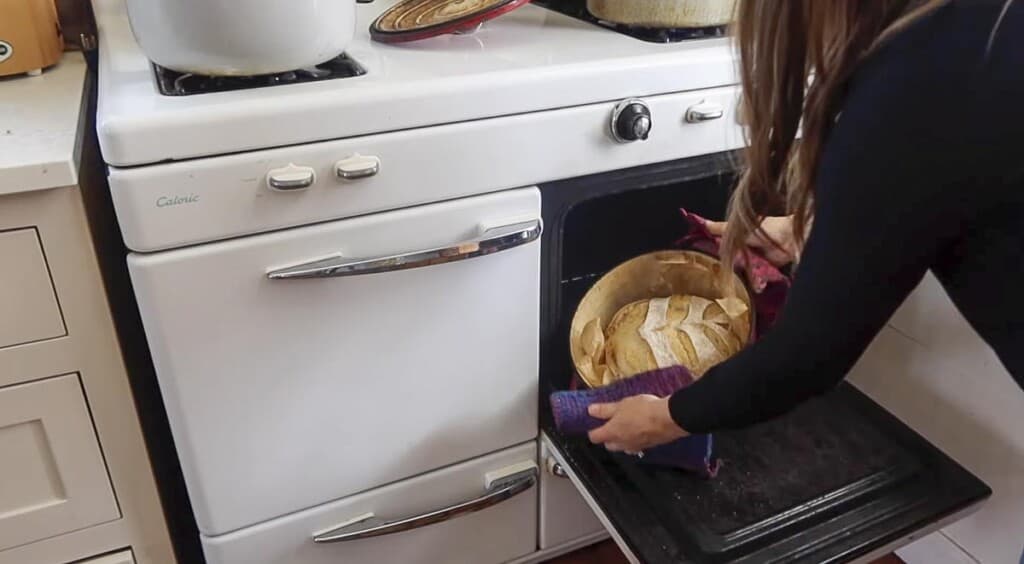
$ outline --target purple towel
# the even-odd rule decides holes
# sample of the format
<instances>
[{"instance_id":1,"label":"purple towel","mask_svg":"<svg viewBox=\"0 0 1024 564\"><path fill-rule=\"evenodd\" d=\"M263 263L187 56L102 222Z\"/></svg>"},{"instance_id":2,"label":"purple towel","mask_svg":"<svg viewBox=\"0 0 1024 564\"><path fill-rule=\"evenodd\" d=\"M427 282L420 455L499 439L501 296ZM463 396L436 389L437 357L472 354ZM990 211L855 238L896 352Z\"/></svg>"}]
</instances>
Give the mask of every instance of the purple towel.
<instances>
[{"instance_id":1,"label":"purple towel","mask_svg":"<svg viewBox=\"0 0 1024 564\"><path fill-rule=\"evenodd\" d=\"M584 390L555 392L549 397L556 426L560 432L571 435L582 435L602 425L603 421L590 416L587 410L590 405L596 403L613 403L628 397L647 394L665 397L693 382L692 376L684 367L678 366L643 373L614 383L604 387ZM647 450L638 461L684 469L709 478L716 474L719 464L712 451L712 437L708 435L693 435Z\"/></svg>"},{"instance_id":2,"label":"purple towel","mask_svg":"<svg viewBox=\"0 0 1024 564\"><path fill-rule=\"evenodd\" d=\"M737 257L736 268L737 273L745 273L748 285L753 293L752 297L755 313L755 338L761 338L773 325L783 306L790 286L790 280L774 265L754 250L745 256ZM677 246L703 252L720 258L720 238L712 235L708 230L704 218L681 209L680 211L690 228L688 234L676 242Z\"/></svg>"}]
</instances>

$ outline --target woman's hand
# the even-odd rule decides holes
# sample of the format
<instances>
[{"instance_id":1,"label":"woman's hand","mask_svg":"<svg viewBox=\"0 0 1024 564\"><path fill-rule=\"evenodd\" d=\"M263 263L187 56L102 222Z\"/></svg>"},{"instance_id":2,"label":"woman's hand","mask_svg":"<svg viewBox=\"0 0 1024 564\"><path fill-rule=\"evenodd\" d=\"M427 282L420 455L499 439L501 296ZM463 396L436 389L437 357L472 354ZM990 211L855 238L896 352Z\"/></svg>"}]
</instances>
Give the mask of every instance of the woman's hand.
<instances>
[{"instance_id":1,"label":"woman's hand","mask_svg":"<svg viewBox=\"0 0 1024 564\"><path fill-rule=\"evenodd\" d=\"M604 425L590 432L589 437L594 444L604 444L609 451L621 451L631 454L641 453L645 449L660 445L684 437L688 434L676 425L669 412L668 398L661 398L651 395L642 395L627 398L616 403L602 404L594 404L589 407L589 414L593 417L607 421Z\"/></svg>"},{"instance_id":2,"label":"woman's hand","mask_svg":"<svg viewBox=\"0 0 1024 564\"><path fill-rule=\"evenodd\" d=\"M764 234L757 230L749 236L746 244L759 251L768 260L777 266L781 267L793 262L799 253L793 234L793 216L784 216L782 217L767 217L762 220L761 229ZM713 236L721 236L725 234L726 222L707 221L706 226Z\"/></svg>"}]
</instances>

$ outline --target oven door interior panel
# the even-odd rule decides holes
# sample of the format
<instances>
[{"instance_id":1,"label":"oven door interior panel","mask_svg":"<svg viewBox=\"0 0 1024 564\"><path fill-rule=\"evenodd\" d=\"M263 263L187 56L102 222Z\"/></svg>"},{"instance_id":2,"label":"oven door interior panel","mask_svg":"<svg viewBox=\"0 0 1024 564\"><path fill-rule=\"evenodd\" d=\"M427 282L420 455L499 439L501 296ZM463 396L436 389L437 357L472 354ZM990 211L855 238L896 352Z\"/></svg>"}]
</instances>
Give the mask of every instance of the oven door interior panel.
<instances>
[{"instance_id":1,"label":"oven door interior panel","mask_svg":"<svg viewBox=\"0 0 1024 564\"><path fill-rule=\"evenodd\" d=\"M526 188L163 252L129 257L131 275L189 493L201 533L217 535L528 441L537 437L537 391L540 240L540 200L537 188ZM479 256L450 262L464 253Z\"/></svg>"},{"instance_id":2,"label":"oven door interior panel","mask_svg":"<svg viewBox=\"0 0 1024 564\"><path fill-rule=\"evenodd\" d=\"M633 457L610 454L578 437L564 437L554 429L546 397L551 391L568 388L572 373L567 344L568 326L580 298L598 278L621 261L654 249L669 248L686 232L678 210L681 206L709 218L722 218L731 182L732 155L711 156L541 186L546 227L542 268L541 423L545 446L556 458L631 560L652 564L683 562L846 562L861 559L943 525L975 509L991 493L988 487L848 383L779 419L741 431L715 434L715 448L724 463L718 477L706 481L678 471L642 465Z\"/></svg>"}]
</instances>

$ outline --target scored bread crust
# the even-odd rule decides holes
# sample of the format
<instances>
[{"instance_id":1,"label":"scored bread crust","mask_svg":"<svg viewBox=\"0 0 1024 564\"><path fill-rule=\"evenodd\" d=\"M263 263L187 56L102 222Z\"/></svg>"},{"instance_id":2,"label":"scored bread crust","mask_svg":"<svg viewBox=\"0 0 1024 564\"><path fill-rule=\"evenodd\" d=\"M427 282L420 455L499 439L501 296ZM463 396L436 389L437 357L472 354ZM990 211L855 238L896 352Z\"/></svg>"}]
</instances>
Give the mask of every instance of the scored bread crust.
<instances>
[{"instance_id":1,"label":"scored bread crust","mask_svg":"<svg viewBox=\"0 0 1024 564\"><path fill-rule=\"evenodd\" d=\"M657 369L679 364L686 366L695 377L702 375L710 368L736 353L742 346L742 340L732 330L729 315L719 303L701 297L685 295L675 295L668 298L640 300L626 305L617 312L605 330L604 359L613 376L618 379ZM658 304L656 300L664 300L668 303Z\"/></svg>"}]
</instances>

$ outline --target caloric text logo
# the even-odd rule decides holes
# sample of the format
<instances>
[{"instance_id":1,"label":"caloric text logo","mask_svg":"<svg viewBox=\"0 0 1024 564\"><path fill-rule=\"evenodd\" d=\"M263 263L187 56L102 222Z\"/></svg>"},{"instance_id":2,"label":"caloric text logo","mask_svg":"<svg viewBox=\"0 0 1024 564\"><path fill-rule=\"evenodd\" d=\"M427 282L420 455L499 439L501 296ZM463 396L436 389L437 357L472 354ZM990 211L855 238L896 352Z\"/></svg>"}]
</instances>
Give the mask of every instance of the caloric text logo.
<instances>
[{"instance_id":1,"label":"caloric text logo","mask_svg":"<svg viewBox=\"0 0 1024 564\"><path fill-rule=\"evenodd\" d=\"M160 196L156 201L156 206L159 208L176 206L195 203L199 201L200 197L198 194L190 194L186 196Z\"/></svg>"}]
</instances>

